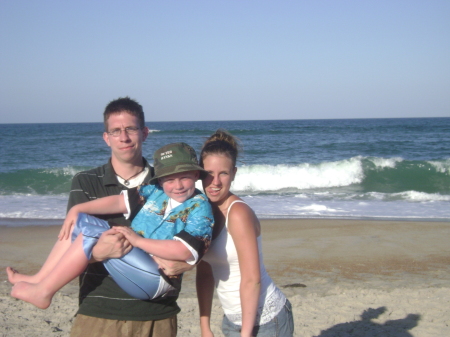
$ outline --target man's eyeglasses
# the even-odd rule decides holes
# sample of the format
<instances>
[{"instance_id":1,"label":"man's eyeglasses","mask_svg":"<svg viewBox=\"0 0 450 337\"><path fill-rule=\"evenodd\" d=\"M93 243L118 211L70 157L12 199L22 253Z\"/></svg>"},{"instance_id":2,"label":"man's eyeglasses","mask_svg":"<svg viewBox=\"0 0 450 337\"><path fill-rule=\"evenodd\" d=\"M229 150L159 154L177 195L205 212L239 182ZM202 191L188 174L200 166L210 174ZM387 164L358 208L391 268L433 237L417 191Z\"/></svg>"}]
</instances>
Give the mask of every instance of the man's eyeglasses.
<instances>
[{"instance_id":1,"label":"man's eyeglasses","mask_svg":"<svg viewBox=\"0 0 450 337\"><path fill-rule=\"evenodd\" d=\"M117 128L107 132L110 135L114 137L116 137L120 136L122 131L126 131L124 132L128 135L132 135L137 134L140 129L139 127L127 127L124 129Z\"/></svg>"}]
</instances>

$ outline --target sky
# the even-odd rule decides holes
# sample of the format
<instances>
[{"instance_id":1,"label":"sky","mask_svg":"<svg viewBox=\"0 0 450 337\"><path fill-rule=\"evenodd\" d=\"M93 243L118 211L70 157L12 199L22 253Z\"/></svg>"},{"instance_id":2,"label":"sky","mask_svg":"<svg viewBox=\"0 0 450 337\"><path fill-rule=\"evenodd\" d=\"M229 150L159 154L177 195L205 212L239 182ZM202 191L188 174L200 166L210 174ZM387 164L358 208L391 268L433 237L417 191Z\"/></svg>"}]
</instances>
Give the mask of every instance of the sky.
<instances>
[{"instance_id":1,"label":"sky","mask_svg":"<svg viewBox=\"0 0 450 337\"><path fill-rule=\"evenodd\" d=\"M143 105L147 121L253 120L272 119L374 118L399 117L450 117L450 0L383 0L371 1L359 0L257 1L233 0L147 1L89 0L69 1L1 0L0 8L0 123L100 122L105 105L115 98L129 96Z\"/></svg>"}]
</instances>

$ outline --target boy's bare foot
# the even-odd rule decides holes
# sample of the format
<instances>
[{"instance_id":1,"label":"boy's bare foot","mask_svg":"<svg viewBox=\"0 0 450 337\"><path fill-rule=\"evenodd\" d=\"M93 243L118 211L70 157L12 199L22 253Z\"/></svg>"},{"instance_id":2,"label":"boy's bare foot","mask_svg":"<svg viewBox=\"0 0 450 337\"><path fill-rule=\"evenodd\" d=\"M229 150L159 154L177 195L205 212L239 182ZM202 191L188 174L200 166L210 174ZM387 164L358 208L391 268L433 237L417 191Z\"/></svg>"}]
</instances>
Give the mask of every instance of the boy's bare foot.
<instances>
[{"instance_id":1,"label":"boy's bare foot","mask_svg":"<svg viewBox=\"0 0 450 337\"><path fill-rule=\"evenodd\" d=\"M46 296L39 285L31 283L25 282L17 282L13 287L11 292L11 296L13 297L30 303L41 309L45 309L49 307L51 303L52 296Z\"/></svg>"},{"instance_id":2,"label":"boy's bare foot","mask_svg":"<svg viewBox=\"0 0 450 337\"><path fill-rule=\"evenodd\" d=\"M8 279L10 283L14 284L21 281L21 274L16 270L11 267L7 266L9 267L6 267L6 271L8 276Z\"/></svg>"},{"instance_id":3,"label":"boy's bare foot","mask_svg":"<svg viewBox=\"0 0 450 337\"><path fill-rule=\"evenodd\" d=\"M13 284L20 282L37 283L41 281L40 277L39 279L39 274L31 275L22 274L18 272L18 271L11 267L7 267L6 270L8 277L9 282Z\"/></svg>"}]
</instances>

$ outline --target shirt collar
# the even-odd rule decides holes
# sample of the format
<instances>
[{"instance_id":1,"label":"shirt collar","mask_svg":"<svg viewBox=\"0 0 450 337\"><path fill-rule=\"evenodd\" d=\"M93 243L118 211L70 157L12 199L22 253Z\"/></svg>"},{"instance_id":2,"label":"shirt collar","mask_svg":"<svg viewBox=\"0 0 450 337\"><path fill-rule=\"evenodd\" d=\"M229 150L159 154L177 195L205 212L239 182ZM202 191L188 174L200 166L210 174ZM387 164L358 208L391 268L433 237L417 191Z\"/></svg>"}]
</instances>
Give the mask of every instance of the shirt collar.
<instances>
[{"instance_id":1,"label":"shirt collar","mask_svg":"<svg viewBox=\"0 0 450 337\"><path fill-rule=\"evenodd\" d=\"M108 185L121 185L118 181L110 159L109 160L105 167L104 179L103 181L105 186ZM144 157L143 158L144 166L148 167L150 172L144 180L144 184L148 184L151 179L154 175L154 168L150 166Z\"/></svg>"}]
</instances>

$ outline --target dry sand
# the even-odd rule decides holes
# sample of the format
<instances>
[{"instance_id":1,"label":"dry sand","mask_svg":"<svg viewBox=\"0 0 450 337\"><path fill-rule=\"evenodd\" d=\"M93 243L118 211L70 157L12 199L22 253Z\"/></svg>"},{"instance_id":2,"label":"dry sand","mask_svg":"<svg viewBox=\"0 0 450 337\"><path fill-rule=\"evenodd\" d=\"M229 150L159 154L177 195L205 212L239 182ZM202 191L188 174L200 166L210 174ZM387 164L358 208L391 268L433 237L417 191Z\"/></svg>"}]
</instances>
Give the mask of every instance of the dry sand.
<instances>
[{"instance_id":1,"label":"dry sand","mask_svg":"<svg viewBox=\"0 0 450 337\"><path fill-rule=\"evenodd\" d=\"M288 297L293 306L296 336L404 336L437 337L450 336L450 222L416 222L348 220L262 220L264 256L267 269L274 280ZM77 286L75 282L62 289L55 297L49 309L40 311L29 304L10 298L9 293L11 286L6 280L5 266L10 265L25 273L35 272L44 260L55 240L59 230L57 226L37 226L15 227L0 226L0 252L2 259L0 266L0 336L68 336L77 305ZM185 274L182 293L178 302L183 311L179 316L179 336L199 336L197 304L194 285L194 272ZM222 312L219 303L215 300L212 320L214 333L219 337Z\"/></svg>"}]
</instances>

